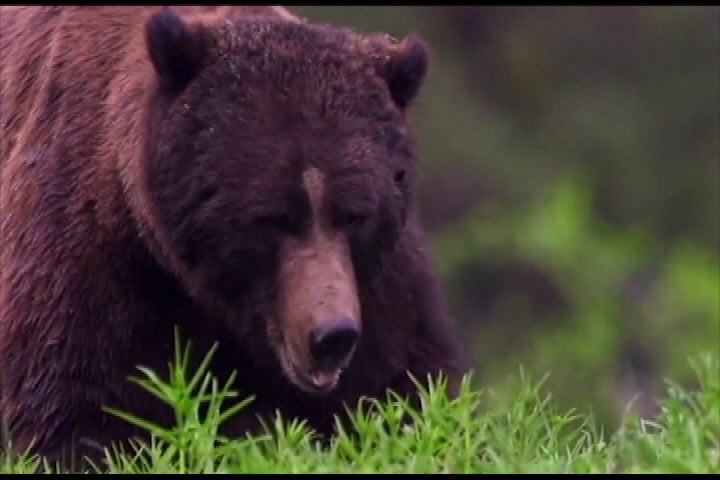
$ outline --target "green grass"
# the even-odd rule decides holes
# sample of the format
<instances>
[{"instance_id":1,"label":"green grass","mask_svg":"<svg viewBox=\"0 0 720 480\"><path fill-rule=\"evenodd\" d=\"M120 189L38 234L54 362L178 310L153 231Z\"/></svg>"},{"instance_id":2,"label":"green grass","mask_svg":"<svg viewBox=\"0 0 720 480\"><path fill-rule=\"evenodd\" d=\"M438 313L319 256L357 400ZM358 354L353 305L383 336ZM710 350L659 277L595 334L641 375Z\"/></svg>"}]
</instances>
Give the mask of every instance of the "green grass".
<instances>
[{"instance_id":1,"label":"green grass","mask_svg":"<svg viewBox=\"0 0 720 480\"><path fill-rule=\"evenodd\" d=\"M126 413L112 412L153 432L150 443L136 443L132 452L107 451L108 465L97 466L100 471L114 473L612 473L720 473L720 361L715 355L697 356L691 361L698 378L698 387L690 391L669 383L657 418L651 423L628 415L619 431L606 435L594 428L591 415L557 411L548 395L543 393L542 382L533 382L520 372L516 392L511 399L494 397L491 392L472 388L468 377L458 398L449 401L442 378L434 382L422 395L422 407L415 410L393 395L376 404L374 413L354 413L353 419L358 435L343 431L328 445L321 446L303 424L277 418L267 429L267 435L239 440L228 440L218 436L218 425L253 400L247 399L231 409L223 409L225 399L236 396L229 384L221 385L202 366L190 378L186 373L187 349L172 364L168 383L162 381L152 372L141 368L144 377L134 380L174 407L177 421L175 429L165 430ZM36 456L0 457L0 474L56 471ZM407 414L415 419L412 428L401 421ZM201 404L208 408L201 417Z\"/></svg>"}]
</instances>

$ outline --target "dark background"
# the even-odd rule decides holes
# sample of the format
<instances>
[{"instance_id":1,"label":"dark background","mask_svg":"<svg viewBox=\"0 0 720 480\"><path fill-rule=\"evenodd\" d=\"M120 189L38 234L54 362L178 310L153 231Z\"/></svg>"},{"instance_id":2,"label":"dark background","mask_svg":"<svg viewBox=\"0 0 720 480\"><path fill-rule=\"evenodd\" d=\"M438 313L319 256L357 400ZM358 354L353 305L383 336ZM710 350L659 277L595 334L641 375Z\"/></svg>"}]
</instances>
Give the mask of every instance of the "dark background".
<instances>
[{"instance_id":1,"label":"dark background","mask_svg":"<svg viewBox=\"0 0 720 480\"><path fill-rule=\"evenodd\" d=\"M366 32L383 31L400 38L413 31L422 35L433 49L432 70L414 112L421 135L423 219L432 236L436 260L450 303L476 365L476 381L499 392L523 370L537 380L549 373L545 386L559 405L593 412L603 426L616 427L627 407L648 417L655 412L654 396L664 392L666 378L688 386L694 377L687 358L700 352L720 352L720 191L720 9L716 7L494 7L476 6L416 7L325 6L291 8L314 21L338 23Z\"/></svg>"}]
</instances>

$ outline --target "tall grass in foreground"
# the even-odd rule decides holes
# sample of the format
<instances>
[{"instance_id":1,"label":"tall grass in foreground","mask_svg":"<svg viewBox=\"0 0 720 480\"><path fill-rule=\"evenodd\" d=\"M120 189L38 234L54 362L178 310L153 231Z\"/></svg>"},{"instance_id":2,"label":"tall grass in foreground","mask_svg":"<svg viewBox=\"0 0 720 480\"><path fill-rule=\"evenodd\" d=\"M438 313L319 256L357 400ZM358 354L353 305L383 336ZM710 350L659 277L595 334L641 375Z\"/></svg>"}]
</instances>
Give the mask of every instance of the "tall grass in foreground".
<instances>
[{"instance_id":1,"label":"tall grass in foreground","mask_svg":"<svg viewBox=\"0 0 720 480\"><path fill-rule=\"evenodd\" d=\"M207 361L192 375L187 370L187 349L177 355L168 381L164 382L151 371L142 368L143 377L135 381L174 408L177 420L175 428L163 429L125 412L111 412L150 431L153 439L148 443L136 442L132 451L107 450L106 465L96 466L98 471L112 473L587 473L720 473L720 359L715 355L696 356L692 361L699 383L697 390L689 391L669 383L658 418L651 422L628 417L620 430L609 435L594 429L591 415L557 411L542 390L542 382L533 382L521 374L516 395L510 403L499 402L490 392L472 389L468 377L458 398L448 400L443 379L436 380L422 393L422 407L415 411L395 395L376 403L374 413L354 413L353 420L358 435L343 430L328 444L322 446L304 424L279 418L267 426L267 435L238 440L224 439L217 432L223 421L246 406L252 399L238 399L230 384L221 385L207 370ZM38 471L50 473L56 470L36 456L0 457L0 474ZM241 401L228 409L222 405L229 398ZM412 427L401 421L407 414L414 419Z\"/></svg>"}]
</instances>

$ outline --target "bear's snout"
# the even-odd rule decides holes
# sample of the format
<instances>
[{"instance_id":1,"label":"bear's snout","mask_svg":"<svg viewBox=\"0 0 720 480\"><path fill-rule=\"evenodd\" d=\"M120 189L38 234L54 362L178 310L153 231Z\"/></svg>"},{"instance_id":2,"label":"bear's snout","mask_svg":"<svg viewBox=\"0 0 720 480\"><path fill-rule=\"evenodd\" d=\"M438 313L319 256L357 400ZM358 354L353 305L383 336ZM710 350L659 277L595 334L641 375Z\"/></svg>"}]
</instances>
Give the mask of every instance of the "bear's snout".
<instances>
[{"instance_id":1,"label":"bear's snout","mask_svg":"<svg viewBox=\"0 0 720 480\"><path fill-rule=\"evenodd\" d=\"M329 372L344 368L348 363L361 333L357 327L358 322L349 317L341 316L330 320L311 331L309 342L309 348L316 370Z\"/></svg>"}]
</instances>

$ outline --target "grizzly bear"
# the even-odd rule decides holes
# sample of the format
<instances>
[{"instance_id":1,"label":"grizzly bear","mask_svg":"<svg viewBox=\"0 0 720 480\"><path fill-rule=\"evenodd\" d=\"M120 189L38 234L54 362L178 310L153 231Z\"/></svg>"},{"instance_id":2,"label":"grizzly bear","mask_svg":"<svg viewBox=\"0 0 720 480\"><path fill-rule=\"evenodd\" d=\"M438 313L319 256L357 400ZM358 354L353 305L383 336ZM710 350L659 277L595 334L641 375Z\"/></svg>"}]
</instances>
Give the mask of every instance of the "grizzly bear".
<instances>
[{"instance_id":1,"label":"grizzly bear","mask_svg":"<svg viewBox=\"0 0 720 480\"><path fill-rule=\"evenodd\" d=\"M100 458L102 448L139 434L131 425L108 413L104 407L118 408L166 426L175 419L170 409L128 380L141 364L164 375L173 356L175 327L180 329L198 357L218 342L211 370L222 379L237 371L235 389L253 402L225 425L228 436L253 432L269 414L304 420L320 434L332 434L336 418L363 397L382 397L389 390L416 399L416 381L443 374L452 391L469 366L445 306L421 224L417 199L417 144L409 113L431 65L428 45L414 33L401 40L308 21L277 7L25 7L0 9L0 385L2 413L13 447L60 462Z\"/></svg>"}]
</instances>

